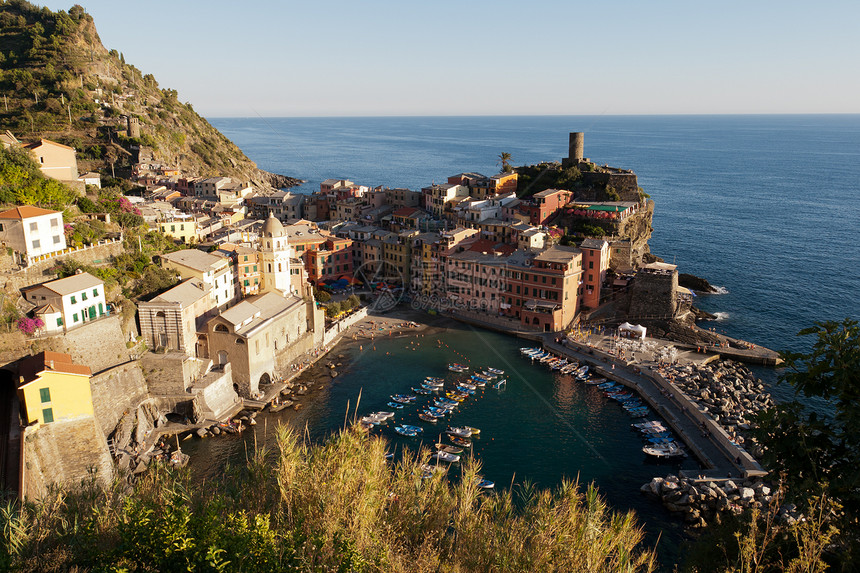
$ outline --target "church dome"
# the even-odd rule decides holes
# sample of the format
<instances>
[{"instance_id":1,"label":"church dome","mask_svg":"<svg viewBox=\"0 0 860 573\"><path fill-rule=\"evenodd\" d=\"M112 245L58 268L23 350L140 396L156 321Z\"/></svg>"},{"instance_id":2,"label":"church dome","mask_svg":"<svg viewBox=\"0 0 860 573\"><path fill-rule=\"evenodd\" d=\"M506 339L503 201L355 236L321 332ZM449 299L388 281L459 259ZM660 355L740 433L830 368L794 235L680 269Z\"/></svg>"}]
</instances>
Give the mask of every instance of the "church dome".
<instances>
[{"instance_id":1,"label":"church dome","mask_svg":"<svg viewBox=\"0 0 860 573\"><path fill-rule=\"evenodd\" d=\"M286 236L286 232L282 224L271 212L269 218L264 223L261 230L262 237L282 237Z\"/></svg>"}]
</instances>

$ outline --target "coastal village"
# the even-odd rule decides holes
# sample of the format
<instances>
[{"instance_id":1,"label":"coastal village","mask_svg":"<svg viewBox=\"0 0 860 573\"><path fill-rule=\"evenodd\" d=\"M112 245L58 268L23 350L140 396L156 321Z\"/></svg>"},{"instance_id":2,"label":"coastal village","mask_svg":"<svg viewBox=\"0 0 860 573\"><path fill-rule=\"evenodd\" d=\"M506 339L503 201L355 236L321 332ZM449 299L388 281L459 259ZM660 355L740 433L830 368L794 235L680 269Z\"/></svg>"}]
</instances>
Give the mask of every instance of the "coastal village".
<instances>
[{"instance_id":1,"label":"coastal village","mask_svg":"<svg viewBox=\"0 0 860 573\"><path fill-rule=\"evenodd\" d=\"M9 427L4 429L3 482L24 497L39 497L54 483L70 485L92 476L106 481L118 470L132 480L156 460L184 463L178 436L233 434L254 423L260 408L299 408L307 388L292 381L333 347L341 336L357 332L370 318L401 308L443 316L546 343L559 356L602 355L604 375L630 367L640 374L643 361L625 359L616 337L603 342L584 333L603 333L631 320L673 340L678 349L767 363L775 362L775 354L694 326L697 315L691 290L679 285L678 269L650 255L647 248L653 204L641 190L632 171L595 164L584 156L584 134L571 132L567 157L551 167L577 173L579 187L523 193L518 172L506 165L499 174L460 173L418 190L372 187L343 179L326 179L312 195L262 188L232 177L190 177L142 147L131 174L134 190L124 196L124 208L175 247L154 257L173 285L133 300L111 297L96 269L110 267L117 256L140 245L130 244L120 231L85 245L73 238L75 230L58 211L31 206L11 206L0 213L0 244L6 249L2 270L6 301L20 312L19 326L27 341L3 366ZM45 175L74 187L84 197L98 198L102 177L96 173L78 174L75 149L45 139L25 144L8 131L0 137L5 147L27 150ZM728 463L711 463L716 472L752 477L764 474L750 453L731 451ZM736 447L741 413L727 429L706 416L699 422ZM140 138L139 125L129 117L124 127L129 135ZM63 260L79 264L73 273L59 277ZM111 223L111 214L95 212L85 217Z\"/></svg>"}]
</instances>

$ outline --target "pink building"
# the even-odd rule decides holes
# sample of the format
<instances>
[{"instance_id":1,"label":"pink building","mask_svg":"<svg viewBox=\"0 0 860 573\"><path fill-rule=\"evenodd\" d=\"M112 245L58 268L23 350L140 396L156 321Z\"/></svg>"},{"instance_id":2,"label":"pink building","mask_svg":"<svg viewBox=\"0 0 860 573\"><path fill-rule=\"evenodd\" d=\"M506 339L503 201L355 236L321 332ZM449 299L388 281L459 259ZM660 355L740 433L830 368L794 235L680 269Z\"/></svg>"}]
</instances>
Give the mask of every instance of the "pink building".
<instances>
[{"instance_id":1,"label":"pink building","mask_svg":"<svg viewBox=\"0 0 860 573\"><path fill-rule=\"evenodd\" d=\"M599 307L602 286L605 280L610 258L609 243L603 239L586 238L579 247L582 252L582 267L583 271L582 280L582 305L587 308L592 309Z\"/></svg>"}]
</instances>

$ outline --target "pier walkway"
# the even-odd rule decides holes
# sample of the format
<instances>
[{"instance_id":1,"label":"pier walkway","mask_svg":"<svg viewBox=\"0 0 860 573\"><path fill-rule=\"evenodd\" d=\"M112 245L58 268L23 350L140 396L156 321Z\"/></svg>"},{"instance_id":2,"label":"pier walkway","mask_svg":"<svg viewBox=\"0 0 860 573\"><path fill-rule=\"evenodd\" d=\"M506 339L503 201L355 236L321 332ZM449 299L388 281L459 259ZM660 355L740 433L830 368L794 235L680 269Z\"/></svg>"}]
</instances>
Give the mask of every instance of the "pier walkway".
<instances>
[{"instance_id":1,"label":"pier walkway","mask_svg":"<svg viewBox=\"0 0 860 573\"><path fill-rule=\"evenodd\" d=\"M734 443L719 424L703 412L678 387L660 374L656 363L649 363L637 360L625 361L599 349L564 339L561 343L556 340L558 335L554 333L543 336L543 345L545 349L590 366L591 370L602 376L622 384L637 392L679 436L704 466L705 470L694 472L685 472L687 477L694 479L701 477L714 480L760 476L766 473L752 456L741 447ZM715 359L715 355L706 356L698 353L690 353L693 360L683 360L703 363Z\"/></svg>"}]
</instances>

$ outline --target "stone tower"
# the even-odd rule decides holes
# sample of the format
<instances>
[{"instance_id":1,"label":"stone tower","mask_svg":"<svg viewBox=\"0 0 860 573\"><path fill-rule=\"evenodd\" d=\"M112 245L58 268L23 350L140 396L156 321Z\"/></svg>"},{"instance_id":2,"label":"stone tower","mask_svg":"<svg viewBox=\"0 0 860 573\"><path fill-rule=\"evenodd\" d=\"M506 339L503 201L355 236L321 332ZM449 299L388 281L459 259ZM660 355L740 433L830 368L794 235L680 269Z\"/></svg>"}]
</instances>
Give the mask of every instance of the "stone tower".
<instances>
[{"instance_id":1,"label":"stone tower","mask_svg":"<svg viewBox=\"0 0 860 573\"><path fill-rule=\"evenodd\" d=\"M574 163L578 163L584 159L584 132L571 132L569 135L569 160Z\"/></svg>"},{"instance_id":2,"label":"stone tower","mask_svg":"<svg viewBox=\"0 0 860 573\"><path fill-rule=\"evenodd\" d=\"M127 134L129 138L140 138L141 134L140 129L140 123L138 118L130 116L127 116Z\"/></svg>"},{"instance_id":3,"label":"stone tower","mask_svg":"<svg viewBox=\"0 0 860 573\"><path fill-rule=\"evenodd\" d=\"M272 212L264 223L261 230L260 244L262 268L262 276L261 293L270 292L280 292L285 295L291 293L289 244L286 230L279 220L275 218Z\"/></svg>"}]
</instances>

